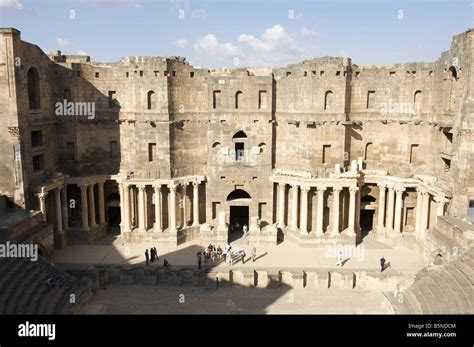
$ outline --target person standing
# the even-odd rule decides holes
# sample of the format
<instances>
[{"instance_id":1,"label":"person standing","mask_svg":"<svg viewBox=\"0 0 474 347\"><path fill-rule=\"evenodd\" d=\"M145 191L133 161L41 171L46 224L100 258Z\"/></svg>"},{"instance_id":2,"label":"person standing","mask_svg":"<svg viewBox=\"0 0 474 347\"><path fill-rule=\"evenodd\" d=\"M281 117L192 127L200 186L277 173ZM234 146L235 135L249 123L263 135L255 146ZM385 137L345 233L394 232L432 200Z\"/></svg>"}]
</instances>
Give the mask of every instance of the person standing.
<instances>
[{"instance_id":1,"label":"person standing","mask_svg":"<svg viewBox=\"0 0 474 347\"><path fill-rule=\"evenodd\" d=\"M244 249L243 248L240 252L242 265L243 264L245 264L245 258L246 254Z\"/></svg>"},{"instance_id":2,"label":"person standing","mask_svg":"<svg viewBox=\"0 0 474 347\"><path fill-rule=\"evenodd\" d=\"M342 264L343 254L342 250L338 250L337 255L337 259L336 266L341 266L342 268Z\"/></svg>"},{"instance_id":3,"label":"person standing","mask_svg":"<svg viewBox=\"0 0 474 347\"><path fill-rule=\"evenodd\" d=\"M381 272L383 272L385 268L385 263L386 261L383 255L382 258L380 260Z\"/></svg>"},{"instance_id":4,"label":"person standing","mask_svg":"<svg viewBox=\"0 0 474 347\"><path fill-rule=\"evenodd\" d=\"M154 251L154 253L156 261L159 261L159 259L156 247L153 247Z\"/></svg>"},{"instance_id":5,"label":"person standing","mask_svg":"<svg viewBox=\"0 0 474 347\"><path fill-rule=\"evenodd\" d=\"M149 254L148 249L146 249L145 254L146 261L146 265L149 265Z\"/></svg>"},{"instance_id":6,"label":"person standing","mask_svg":"<svg viewBox=\"0 0 474 347\"><path fill-rule=\"evenodd\" d=\"M202 255L200 251L197 252L198 264L198 269L201 269L202 259Z\"/></svg>"},{"instance_id":7,"label":"person standing","mask_svg":"<svg viewBox=\"0 0 474 347\"><path fill-rule=\"evenodd\" d=\"M252 260L252 262L255 262L256 260L256 249L255 244L252 248L251 254Z\"/></svg>"},{"instance_id":8,"label":"person standing","mask_svg":"<svg viewBox=\"0 0 474 347\"><path fill-rule=\"evenodd\" d=\"M246 236L248 231L248 228L246 224L244 224L243 228L244 236Z\"/></svg>"},{"instance_id":9,"label":"person standing","mask_svg":"<svg viewBox=\"0 0 474 347\"><path fill-rule=\"evenodd\" d=\"M150 249L150 262L153 263L155 259L155 255L153 247L151 248Z\"/></svg>"}]
</instances>

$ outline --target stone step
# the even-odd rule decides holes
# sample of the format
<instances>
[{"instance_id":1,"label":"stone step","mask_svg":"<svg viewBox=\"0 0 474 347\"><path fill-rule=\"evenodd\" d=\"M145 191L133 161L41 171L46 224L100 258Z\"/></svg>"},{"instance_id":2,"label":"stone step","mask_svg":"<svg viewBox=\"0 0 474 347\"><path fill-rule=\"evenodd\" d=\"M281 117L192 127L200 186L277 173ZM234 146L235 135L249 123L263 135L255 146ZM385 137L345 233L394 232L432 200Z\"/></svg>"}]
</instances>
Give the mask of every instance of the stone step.
<instances>
[{"instance_id":1,"label":"stone step","mask_svg":"<svg viewBox=\"0 0 474 347\"><path fill-rule=\"evenodd\" d=\"M9 278L7 282L2 290L0 300L0 312L6 313L6 307L12 295L14 295L17 291L21 289L24 278L28 276L28 266L22 266L23 264L21 260L17 260L20 265L15 271L15 273L10 273Z\"/></svg>"},{"instance_id":2,"label":"stone step","mask_svg":"<svg viewBox=\"0 0 474 347\"><path fill-rule=\"evenodd\" d=\"M411 290L419 303L423 313L426 313L431 312L431 308L427 300L428 300L421 291L418 285L414 285L411 289Z\"/></svg>"},{"instance_id":3,"label":"stone step","mask_svg":"<svg viewBox=\"0 0 474 347\"><path fill-rule=\"evenodd\" d=\"M449 313L456 314L460 314L462 311L461 303L458 296L462 291L461 289L452 285L452 283L447 281L445 277L440 275L439 271L432 271L431 275L433 276L433 280L437 282L444 290L443 296L450 304L450 308ZM452 294L451 296L448 291L448 287Z\"/></svg>"},{"instance_id":4,"label":"stone step","mask_svg":"<svg viewBox=\"0 0 474 347\"><path fill-rule=\"evenodd\" d=\"M443 274L447 279L447 281L451 283L451 288L455 287L457 288L457 292L458 298L461 303L460 305L462 310L462 313L473 313L471 312L470 311L470 304L469 299L462 285L459 281L455 276L451 274L451 272L447 270L443 270Z\"/></svg>"},{"instance_id":5,"label":"stone step","mask_svg":"<svg viewBox=\"0 0 474 347\"><path fill-rule=\"evenodd\" d=\"M419 302L416 297L411 290L407 290L403 292L404 298L404 304L409 312L415 314L421 314L422 312L421 306Z\"/></svg>"},{"instance_id":6,"label":"stone step","mask_svg":"<svg viewBox=\"0 0 474 347\"><path fill-rule=\"evenodd\" d=\"M418 284L418 286L421 292L429 305L430 311L424 313L430 313L430 314L434 313L438 314L441 313L441 308L439 304L435 294L431 291L430 286L428 282L427 276L426 276L420 280Z\"/></svg>"},{"instance_id":7,"label":"stone step","mask_svg":"<svg viewBox=\"0 0 474 347\"><path fill-rule=\"evenodd\" d=\"M467 279L471 284L472 285L474 285L474 270L468 266L468 264L463 261L458 261L454 263L453 264L458 270L459 271L465 275Z\"/></svg>"},{"instance_id":8,"label":"stone step","mask_svg":"<svg viewBox=\"0 0 474 347\"><path fill-rule=\"evenodd\" d=\"M35 275L36 277L38 273L36 263L32 263L32 266L26 266L25 269L26 275L24 279L18 285L17 290L8 298L8 302L5 308L5 311L7 314L18 313L18 307L17 305L24 295L28 288L34 281Z\"/></svg>"},{"instance_id":9,"label":"stone step","mask_svg":"<svg viewBox=\"0 0 474 347\"><path fill-rule=\"evenodd\" d=\"M34 279L31 283L32 284L27 286L28 290L23 294L17 305L18 309L18 313L25 314L33 313L27 311L29 304L38 291L42 290L45 286L44 282L46 281L47 275L46 273L40 271L36 271L36 275Z\"/></svg>"},{"instance_id":10,"label":"stone step","mask_svg":"<svg viewBox=\"0 0 474 347\"><path fill-rule=\"evenodd\" d=\"M445 314L450 312L453 306L450 302L449 297L446 292L446 288L442 288L442 287L438 282L434 280L434 276L431 271L429 275L426 278L428 287L432 292L437 300L436 299L437 306L440 310L435 313L441 314Z\"/></svg>"},{"instance_id":11,"label":"stone step","mask_svg":"<svg viewBox=\"0 0 474 347\"><path fill-rule=\"evenodd\" d=\"M10 265L4 274L3 272L1 277L0 275L0 293L3 293L5 290L5 286L9 283L11 279L22 265L22 262L17 259L11 259Z\"/></svg>"}]
</instances>

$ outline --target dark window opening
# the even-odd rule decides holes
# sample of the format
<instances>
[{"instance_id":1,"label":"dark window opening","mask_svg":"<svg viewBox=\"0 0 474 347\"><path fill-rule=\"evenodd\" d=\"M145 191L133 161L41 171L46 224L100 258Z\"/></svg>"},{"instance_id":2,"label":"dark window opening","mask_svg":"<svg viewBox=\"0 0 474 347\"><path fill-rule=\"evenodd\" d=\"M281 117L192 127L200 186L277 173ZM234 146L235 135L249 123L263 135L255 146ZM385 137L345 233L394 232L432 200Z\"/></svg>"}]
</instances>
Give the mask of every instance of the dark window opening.
<instances>
[{"instance_id":1,"label":"dark window opening","mask_svg":"<svg viewBox=\"0 0 474 347\"><path fill-rule=\"evenodd\" d=\"M242 142L236 142L235 145L235 160L238 161L242 161L244 158L244 150L245 152L244 143Z\"/></svg>"},{"instance_id":2,"label":"dark window opening","mask_svg":"<svg viewBox=\"0 0 474 347\"><path fill-rule=\"evenodd\" d=\"M150 162L155 160L156 154L156 143L149 143L148 146L148 161Z\"/></svg>"},{"instance_id":3,"label":"dark window opening","mask_svg":"<svg viewBox=\"0 0 474 347\"><path fill-rule=\"evenodd\" d=\"M216 109L219 105L220 107L220 99L219 97L221 92L220 90L217 90L213 91L213 108Z\"/></svg>"},{"instance_id":4,"label":"dark window opening","mask_svg":"<svg viewBox=\"0 0 474 347\"><path fill-rule=\"evenodd\" d=\"M36 131L32 131L31 134L31 143L32 147L44 146L43 145L43 141L42 130L38 130Z\"/></svg>"},{"instance_id":5,"label":"dark window opening","mask_svg":"<svg viewBox=\"0 0 474 347\"><path fill-rule=\"evenodd\" d=\"M366 108L368 109L373 107L374 105L374 103L375 91L368 91L367 94L367 103Z\"/></svg>"},{"instance_id":6,"label":"dark window opening","mask_svg":"<svg viewBox=\"0 0 474 347\"><path fill-rule=\"evenodd\" d=\"M325 164L329 163L330 159L330 151L331 145L323 145L322 158L322 163Z\"/></svg>"},{"instance_id":7,"label":"dark window opening","mask_svg":"<svg viewBox=\"0 0 474 347\"><path fill-rule=\"evenodd\" d=\"M36 171L43 170L44 168L44 155L40 154L42 155L33 156L32 160L33 162L33 170Z\"/></svg>"},{"instance_id":8,"label":"dark window opening","mask_svg":"<svg viewBox=\"0 0 474 347\"><path fill-rule=\"evenodd\" d=\"M30 68L27 75L28 85L28 91L29 109L40 109L40 84L39 75L36 69L34 68Z\"/></svg>"},{"instance_id":9,"label":"dark window opening","mask_svg":"<svg viewBox=\"0 0 474 347\"><path fill-rule=\"evenodd\" d=\"M111 108L115 107L115 96L116 92L114 91L108 91L108 98L109 108Z\"/></svg>"}]
</instances>

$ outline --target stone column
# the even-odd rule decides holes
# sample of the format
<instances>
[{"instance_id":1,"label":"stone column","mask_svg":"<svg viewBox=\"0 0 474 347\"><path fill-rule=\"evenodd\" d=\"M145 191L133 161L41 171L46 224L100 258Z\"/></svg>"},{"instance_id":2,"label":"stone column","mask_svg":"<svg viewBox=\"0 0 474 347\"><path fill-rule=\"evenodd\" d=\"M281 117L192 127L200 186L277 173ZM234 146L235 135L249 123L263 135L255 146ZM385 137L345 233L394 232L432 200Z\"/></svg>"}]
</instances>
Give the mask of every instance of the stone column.
<instances>
[{"instance_id":1,"label":"stone column","mask_svg":"<svg viewBox=\"0 0 474 347\"><path fill-rule=\"evenodd\" d=\"M393 226L394 202L394 187L392 186L388 186L388 203L386 215L386 223L385 227L390 230L393 230Z\"/></svg>"},{"instance_id":2,"label":"stone column","mask_svg":"<svg viewBox=\"0 0 474 347\"><path fill-rule=\"evenodd\" d=\"M278 183L278 194L279 198L278 213L278 221L279 227L284 228L284 222L285 202L285 188L286 184L284 183Z\"/></svg>"},{"instance_id":3,"label":"stone column","mask_svg":"<svg viewBox=\"0 0 474 347\"><path fill-rule=\"evenodd\" d=\"M386 185L382 184L380 185L379 186L379 190L378 211L378 222L377 226L380 231L384 228L385 210Z\"/></svg>"},{"instance_id":4,"label":"stone column","mask_svg":"<svg viewBox=\"0 0 474 347\"><path fill-rule=\"evenodd\" d=\"M122 183L123 191L123 220L123 231L126 232L130 232L130 185L126 183Z\"/></svg>"},{"instance_id":5,"label":"stone column","mask_svg":"<svg viewBox=\"0 0 474 347\"><path fill-rule=\"evenodd\" d=\"M298 227L297 223L298 209L298 185L294 184L293 186L292 184L292 218L291 231L297 231Z\"/></svg>"},{"instance_id":6,"label":"stone column","mask_svg":"<svg viewBox=\"0 0 474 347\"><path fill-rule=\"evenodd\" d=\"M423 201L422 189L421 188L417 188L416 212L415 231L419 236L421 232L422 209Z\"/></svg>"},{"instance_id":7,"label":"stone column","mask_svg":"<svg viewBox=\"0 0 474 347\"><path fill-rule=\"evenodd\" d=\"M300 233L303 235L307 235L308 231L307 230L307 226L308 206L308 193L310 189L310 187L306 186L301 186L301 209L302 213L301 214Z\"/></svg>"},{"instance_id":8,"label":"stone column","mask_svg":"<svg viewBox=\"0 0 474 347\"><path fill-rule=\"evenodd\" d=\"M68 185L66 184L65 184L61 191L61 201L62 215L63 229L66 230L68 229L69 224L68 219L68 208L67 189Z\"/></svg>"},{"instance_id":9,"label":"stone column","mask_svg":"<svg viewBox=\"0 0 474 347\"><path fill-rule=\"evenodd\" d=\"M199 182L193 182L193 222L192 226L199 226Z\"/></svg>"},{"instance_id":10,"label":"stone column","mask_svg":"<svg viewBox=\"0 0 474 347\"><path fill-rule=\"evenodd\" d=\"M138 228L140 232L144 232L146 231L145 222L145 185L137 185L138 189Z\"/></svg>"},{"instance_id":11,"label":"stone column","mask_svg":"<svg viewBox=\"0 0 474 347\"><path fill-rule=\"evenodd\" d=\"M339 229L340 207L340 193L342 189L342 188L338 186L334 186L336 187L333 187L333 201L332 222L332 230L331 235L336 236L334 235L339 235Z\"/></svg>"},{"instance_id":12,"label":"stone column","mask_svg":"<svg viewBox=\"0 0 474 347\"><path fill-rule=\"evenodd\" d=\"M40 193L37 195L39 199L40 206L40 210L42 213L42 218L43 222L47 222L47 218L46 213L47 213L46 208L46 198L48 194L47 192L43 193Z\"/></svg>"},{"instance_id":13,"label":"stone column","mask_svg":"<svg viewBox=\"0 0 474 347\"><path fill-rule=\"evenodd\" d=\"M187 216L186 209L186 188L188 184L188 182L184 182L183 184L182 182L182 200L183 198L182 204L182 208L183 212L182 215L183 217L182 228L185 228L187 225L187 221L186 214Z\"/></svg>"},{"instance_id":14,"label":"stone column","mask_svg":"<svg viewBox=\"0 0 474 347\"><path fill-rule=\"evenodd\" d=\"M82 183L81 185L80 183L81 195L81 202L82 222L82 230L85 231L89 230L88 216L88 212L87 195L88 184L84 183Z\"/></svg>"},{"instance_id":15,"label":"stone column","mask_svg":"<svg viewBox=\"0 0 474 347\"><path fill-rule=\"evenodd\" d=\"M59 234L61 234L65 231L63 231L62 222L62 215L61 198L61 194L60 193L61 189L62 188L58 187L54 189L55 200L55 204L56 224L56 229Z\"/></svg>"},{"instance_id":16,"label":"stone column","mask_svg":"<svg viewBox=\"0 0 474 347\"><path fill-rule=\"evenodd\" d=\"M176 190L177 186L173 183L168 185L168 187L170 191L170 206L169 210L170 218L169 226L170 232L175 232L177 231L176 226Z\"/></svg>"},{"instance_id":17,"label":"stone column","mask_svg":"<svg viewBox=\"0 0 474 347\"><path fill-rule=\"evenodd\" d=\"M429 205L430 195L428 192L424 191L425 192L422 192L423 199L422 208L421 222L420 231L422 235L423 235L425 231L428 227L429 209Z\"/></svg>"},{"instance_id":18,"label":"stone column","mask_svg":"<svg viewBox=\"0 0 474 347\"><path fill-rule=\"evenodd\" d=\"M446 199L444 197L438 196L436 197L434 197L434 199L437 204L436 213L437 217L445 215L444 214L445 204L447 203Z\"/></svg>"},{"instance_id":19,"label":"stone column","mask_svg":"<svg viewBox=\"0 0 474 347\"><path fill-rule=\"evenodd\" d=\"M105 210L104 191L104 187L105 181L102 180L98 182L98 194L99 214L99 224L105 224Z\"/></svg>"},{"instance_id":20,"label":"stone column","mask_svg":"<svg viewBox=\"0 0 474 347\"><path fill-rule=\"evenodd\" d=\"M322 236L323 234L323 229L324 209L324 194L327 188L328 187L317 187L317 218L316 223L317 221L316 230L316 236Z\"/></svg>"},{"instance_id":21,"label":"stone column","mask_svg":"<svg viewBox=\"0 0 474 347\"><path fill-rule=\"evenodd\" d=\"M94 191L94 185L96 184L89 184L88 188L89 208L89 213L90 225L92 228L96 226L95 210Z\"/></svg>"},{"instance_id":22,"label":"stone column","mask_svg":"<svg viewBox=\"0 0 474 347\"><path fill-rule=\"evenodd\" d=\"M405 188L401 187L397 187L395 190L396 192L396 196L395 215L394 228L394 232L399 233L401 232L402 212L403 208L403 195Z\"/></svg>"},{"instance_id":23,"label":"stone column","mask_svg":"<svg viewBox=\"0 0 474 347\"><path fill-rule=\"evenodd\" d=\"M350 187L349 190L350 195L349 204L349 211L347 235L350 236L355 236L355 229L356 199L356 195L359 189L358 187Z\"/></svg>"},{"instance_id":24,"label":"stone column","mask_svg":"<svg viewBox=\"0 0 474 347\"><path fill-rule=\"evenodd\" d=\"M155 202L154 200L155 206L155 222L154 229L155 227L155 232L162 232L162 225L161 204L161 185L155 185L154 188L154 192Z\"/></svg>"}]
</instances>

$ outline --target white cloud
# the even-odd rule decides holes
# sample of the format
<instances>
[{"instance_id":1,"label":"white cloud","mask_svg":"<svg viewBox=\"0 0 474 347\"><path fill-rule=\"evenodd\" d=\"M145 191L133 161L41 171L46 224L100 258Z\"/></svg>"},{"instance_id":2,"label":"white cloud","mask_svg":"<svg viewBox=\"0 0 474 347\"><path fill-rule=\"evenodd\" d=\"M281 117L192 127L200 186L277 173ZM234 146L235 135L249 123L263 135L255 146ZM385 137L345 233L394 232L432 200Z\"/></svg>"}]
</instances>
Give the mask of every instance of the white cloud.
<instances>
[{"instance_id":1,"label":"white cloud","mask_svg":"<svg viewBox=\"0 0 474 347\"><path fill-rule=\"evenodd\" d=\"M206 19L207 17L207 12L203 9L197 9L193 11L192 10L191 16L192 18L201 19Z\"/></svg>"},{"instance_id":2,"label":"white cloud","mask_svg":"<svg viewBox=\"0 0 474 347\"><path fill-rule=\"evenodd\" d=\"M319 37L320 35L320 33L309 28L305 27L304 27L300 30L300 34L305 37Z\"/></svg>"},{"instance_id":3,"label":"white cloud","mask_svg":"<svg viewBox=\"0 0 474 347\"><path fill-rule=\"evenodd\" d=\"M200 54L212 59L212 58L222 62L230 58L233 58L240 55L240 51L238 47L229 42L223 43L219 43L216 37L212 34L208 34L198 40L194 46L195 50Z\"/></svg>"},{"instance_id":4,"label":"white cloud","mask_svg":"<svg viewBox=\"0 0 474 347\"><path fill-rule=\"evenodd\" d=\"M70 44L69 40L64 38L58 37L57 36L56 41L57 45L61 48L68 48Z\"/></svg>"},{"instance_id":5,"label":"white cloud","mask_svg":"<svg viewBox=\"0 0 474 347\"><path fill-rule=\"evenodd\" d=\"M239 36L239 42L250 49L244 63L255 66L285 65L291 62L296 62L303 57L304 49L299 46L294 36L285 31L285 29L280 25L278 24L265 30L263 34L259 37L247 34L243 34Z\"/></svg>"},{"instance_id":6,"label":"white cloud","mask_svg":"<svg viewBox=\"0 0 474 347\"><path fill-rule=\"evenodd\" d=\"M22 10L23 8L23 4L19 1L21 0L0 0L0 8L9 8L17 10Z\"/></svg>"},{"instance_id":7,"label":"white cloud","mask_svg":"<svg viewBox=\"0 0 474 347\"><path fill-rule=\"evenodd\" d=\"M278 24L265 30L260 36L256 36L249 34L240 34L236 43L230 42L221 43L213 34L209 34L199 39L194 46L197 56L198 64L206 66L235 66L235 61L237 57L239 66L256 67L279 66L284 66L290 63L295 63L301 61L305 56L305 49L299 45L294 34L289 33L280 25Z\"/></svg>"},{"instance_id":8,"label":"white cloud","mask_svg":"<svg viewBox=\"0 0 474 347\"><path fill-rule=\"evenodd\" d=\"M76 52L78 53L76 54L81 55L88 56L89 54L87 52L80 50Z\"/></svg>"},{"instance_id":9,"label":"white cloud","mask_svg":"<svg viewBox=\"0 0 474 347\"><path fill-rule=\"evenodd\" d=\"M174 47L179 48L186 48L188 44L188 41L185 39L179 39L174 42Z\"/></svg>"}]
</instances>

